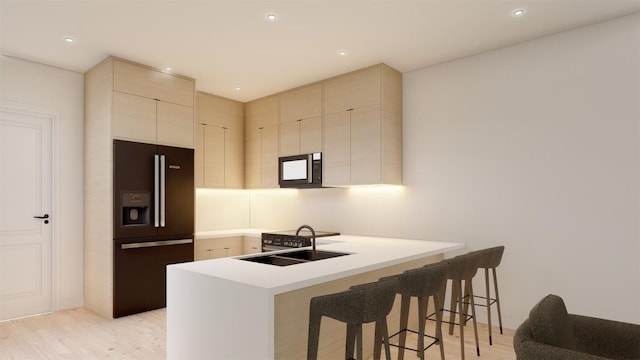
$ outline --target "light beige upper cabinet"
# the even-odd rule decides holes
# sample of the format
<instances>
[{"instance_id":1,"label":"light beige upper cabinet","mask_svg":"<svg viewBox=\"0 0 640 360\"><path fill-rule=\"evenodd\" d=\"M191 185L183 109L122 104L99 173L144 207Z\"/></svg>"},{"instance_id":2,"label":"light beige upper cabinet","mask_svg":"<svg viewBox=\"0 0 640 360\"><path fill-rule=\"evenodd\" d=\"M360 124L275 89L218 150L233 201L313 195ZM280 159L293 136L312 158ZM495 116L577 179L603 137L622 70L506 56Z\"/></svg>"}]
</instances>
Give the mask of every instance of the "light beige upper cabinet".
<instances>
[{"instance_id":1,"label":"light beige upper cabinet","mask_svg":"<svg viewBox=\"0 0 640 360\"><path fill-rule=\"evenodd\" d=\"M278 188L278 123L279 113L278 96L274 95L245 103L245 110L246 151L245 158L245 188Z\"/></svg>"},{"instance_id":2,"label":"light beige upper cabinet","mask_svg":"<svg viewBox=\"0 0 640 360\"><path fill-rule=\"evenodd\" d=\"M112 134L113 138L189 148L194 148L194 98L195 80L177 75L165 73L154 69L115 58L111 58L113 77L113 111Z\"/></svg>"},{"instance_id":3,"label":"light beige upper cabinet","mask_svg":"<svg viewBox=\"0 0 640 360\"><path fill-rule=\"evenodd\" d=\"M324 186L340 186L374 184L402 184L402 74L383 63L327 80L323 82L324 93L323 156Z\"/></svg>"},{"instance_id":4,"label":"light beige upper cabinet","mask_svg":"<svg viewBox=\"0 0 640 360\"><path fill-rule=\"evenodd\" d=\"M318 83L283 92L279 95L280 101L280 127L279 150L280 156L295 155L322 151L322 85Z\"/></svg>"},{"instance_id":5,"label":"light beige upper cabinet","mask_svg":"<svg viewBox=\"0 0 640 360\"><path fill-rule=\"evenodd\" d=\"M113 92L112 134L114 138L125 139L136 139L143 142L152 143L156 143L157 104L156 100L135 95L117 92Z\"/></svg>"},{"instance_id":6,"label":"light beige upper cabinet","mask_svg":"<svg viewBox=\"0 0 640 360\"><path fill-rule=\"evenodd\" d=\"M244 105L240 102L198 91L196 101L196 135L195 158L195 179L196 187L217 188L234 188L239 189L244 187Z\"/></svg>"},{"instance_id":7,"label":"light beige upper cabinet","mask_svg":"<svg viewBox=\"0 0 640 360\"><path fill-rule=\"evenodd\" d=\"M164 72L154 69L118 59L114 59L113 67L114 75L113 85L115 91L129 94L133 94L144 97L181 105L189 107L193 107L194 93L194 80L189 78Z\"/></svg>"}]
</instances>

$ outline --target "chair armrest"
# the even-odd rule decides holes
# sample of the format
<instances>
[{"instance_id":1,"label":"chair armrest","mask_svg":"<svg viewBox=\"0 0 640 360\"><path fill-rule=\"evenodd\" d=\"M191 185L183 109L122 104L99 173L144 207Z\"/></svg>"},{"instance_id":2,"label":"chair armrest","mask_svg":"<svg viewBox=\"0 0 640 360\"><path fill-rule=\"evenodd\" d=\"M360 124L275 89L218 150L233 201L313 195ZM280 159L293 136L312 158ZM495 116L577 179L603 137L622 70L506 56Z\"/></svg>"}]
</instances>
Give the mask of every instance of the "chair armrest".
<instances>
[{"instance_id":1,"label":"chair armrest","mask_svg":"<svg viewBox=\"0 0 640 360\"><path fill-rule=\"evenodd\" d=\"M526 319L518 328L514 334L513 343L517 360L599 360L606 360L606 358L595 355L588 354L549 345L535 341L532 336L530 328L530 320Z\"/></svg>"},{"instance_id":2,"label":"chair armrest","mask_svg":"<svg viewBox=\"0 0 640 360\"><path fill-rule=\"evenodd\" d=\"M588 353L610 358L640 359L640 325L626 323L603 319L570 314L573 331L576 338L578 349Z\"/></svg>"},{"instance_id":3,"label":"chair armrest","mask_svg":"<svg viewBox=\"0 0 640 360\"><path fill-rule=\"evenodd\" d=\"M515 345L516 355L517 360L542 360L540 359L549 360L607 360L608 358L558 347L536 342L532 340L526 340L514 345Z\"/></svg>"}]
</instances>

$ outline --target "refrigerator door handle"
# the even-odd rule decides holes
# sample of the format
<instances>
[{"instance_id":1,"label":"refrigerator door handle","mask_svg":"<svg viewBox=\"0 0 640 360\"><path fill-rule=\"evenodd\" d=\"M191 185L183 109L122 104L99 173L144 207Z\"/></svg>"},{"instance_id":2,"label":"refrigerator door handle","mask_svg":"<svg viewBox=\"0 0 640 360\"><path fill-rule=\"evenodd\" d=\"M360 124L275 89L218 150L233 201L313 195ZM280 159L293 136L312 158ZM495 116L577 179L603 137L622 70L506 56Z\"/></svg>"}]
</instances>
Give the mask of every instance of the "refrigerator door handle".
<instances>
[{"instance_id":1,"label":"refrigerator door handle","mask_svg":"<svg viewBox=\"0 0 640 360\"><path fill-rule=\"evenodd\" d=\"M194 241L191 239L182 239L178 240L172 240L158 241L150 242L134 243L122 244L121 247L122 250L131 249L142 248L155 247L175 245L185 244L189 244Z\"/></svg>"},{"instance_id":2,"label":"refrigerator door handle","mask_svg":"<svg viewBox=\"0 0 640 360\"><path fill-rule=\"evenodd\" d=\"M160 205L160 227L166 227L166 218L165 220L166 212L166 180L165 159L165 155L160 155L160 200L161 198Z\"/></svg>"},{"instance_id":3,"label":"refrigerator door handle","mask_svg":"<svg viewBox=\"0 0 640 360\"><path fill-rule=\"evenodd\" d=\"M160 225L160 195L159 191L160 187L160 178L159 169L160 165L159 161L160 157L156 154L154 157L154 227L159 227Z\"/></svg>"}]
</instances>

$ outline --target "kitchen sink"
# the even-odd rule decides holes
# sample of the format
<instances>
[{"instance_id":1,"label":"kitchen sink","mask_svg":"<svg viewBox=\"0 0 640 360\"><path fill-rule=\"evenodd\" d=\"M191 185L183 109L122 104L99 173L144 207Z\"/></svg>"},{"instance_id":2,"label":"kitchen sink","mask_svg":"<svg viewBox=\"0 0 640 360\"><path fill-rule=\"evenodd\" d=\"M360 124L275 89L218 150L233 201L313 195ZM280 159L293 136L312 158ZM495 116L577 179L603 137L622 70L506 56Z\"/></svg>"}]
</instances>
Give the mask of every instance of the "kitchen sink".
<instances>
[{"instance_id":1,"label":"kitchen sink","mask_svg":"<svg viewBox=\"0 0 640 360\"><path fill-rule=\"evenodd\" d=\"M347 253L336 252L316 250L315 252L312 250L300 250L294 252L279 254L279 256L284 256L290 258L299 259L307 261L313 261L325 259L347 255L350 255Z\"/></svg>"},{"instance_id":2,"label":"kitchen sink","mask_svg":"<svg viewBox=\"0 0 640 360\"><path fill-rule=\"evenodd\" d=\"M249 261L254 262L278 266L285 266L326 259L347 255L350 255L346 253L326 251L300 250L292 252L276 254L271 254L245 258L240 258L239 260Z\"/></svg>"}]
</instances>

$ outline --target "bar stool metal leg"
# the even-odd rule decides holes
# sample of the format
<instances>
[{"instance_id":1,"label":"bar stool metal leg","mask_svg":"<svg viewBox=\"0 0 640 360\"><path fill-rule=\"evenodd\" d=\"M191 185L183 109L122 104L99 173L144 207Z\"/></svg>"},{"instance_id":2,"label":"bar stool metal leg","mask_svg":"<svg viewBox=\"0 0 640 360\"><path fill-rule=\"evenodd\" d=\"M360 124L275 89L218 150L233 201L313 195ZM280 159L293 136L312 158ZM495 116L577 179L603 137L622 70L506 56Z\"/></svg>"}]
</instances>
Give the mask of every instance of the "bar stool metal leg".
<instances>
[{"instance_id":1,"label":"bar stool metal leg","mask_svg":"<svg viewBox=\"0 0 640 360\"><path fill-rule=\"evenodd\" d=\"M498 289L498 285L496 272L496 268L493 268L493 275L495 294L495 300L497 309L498 317L499 322L500 334L503 334L503 329L501 313L500 301Z\"/></svg>"}]
</instances>

